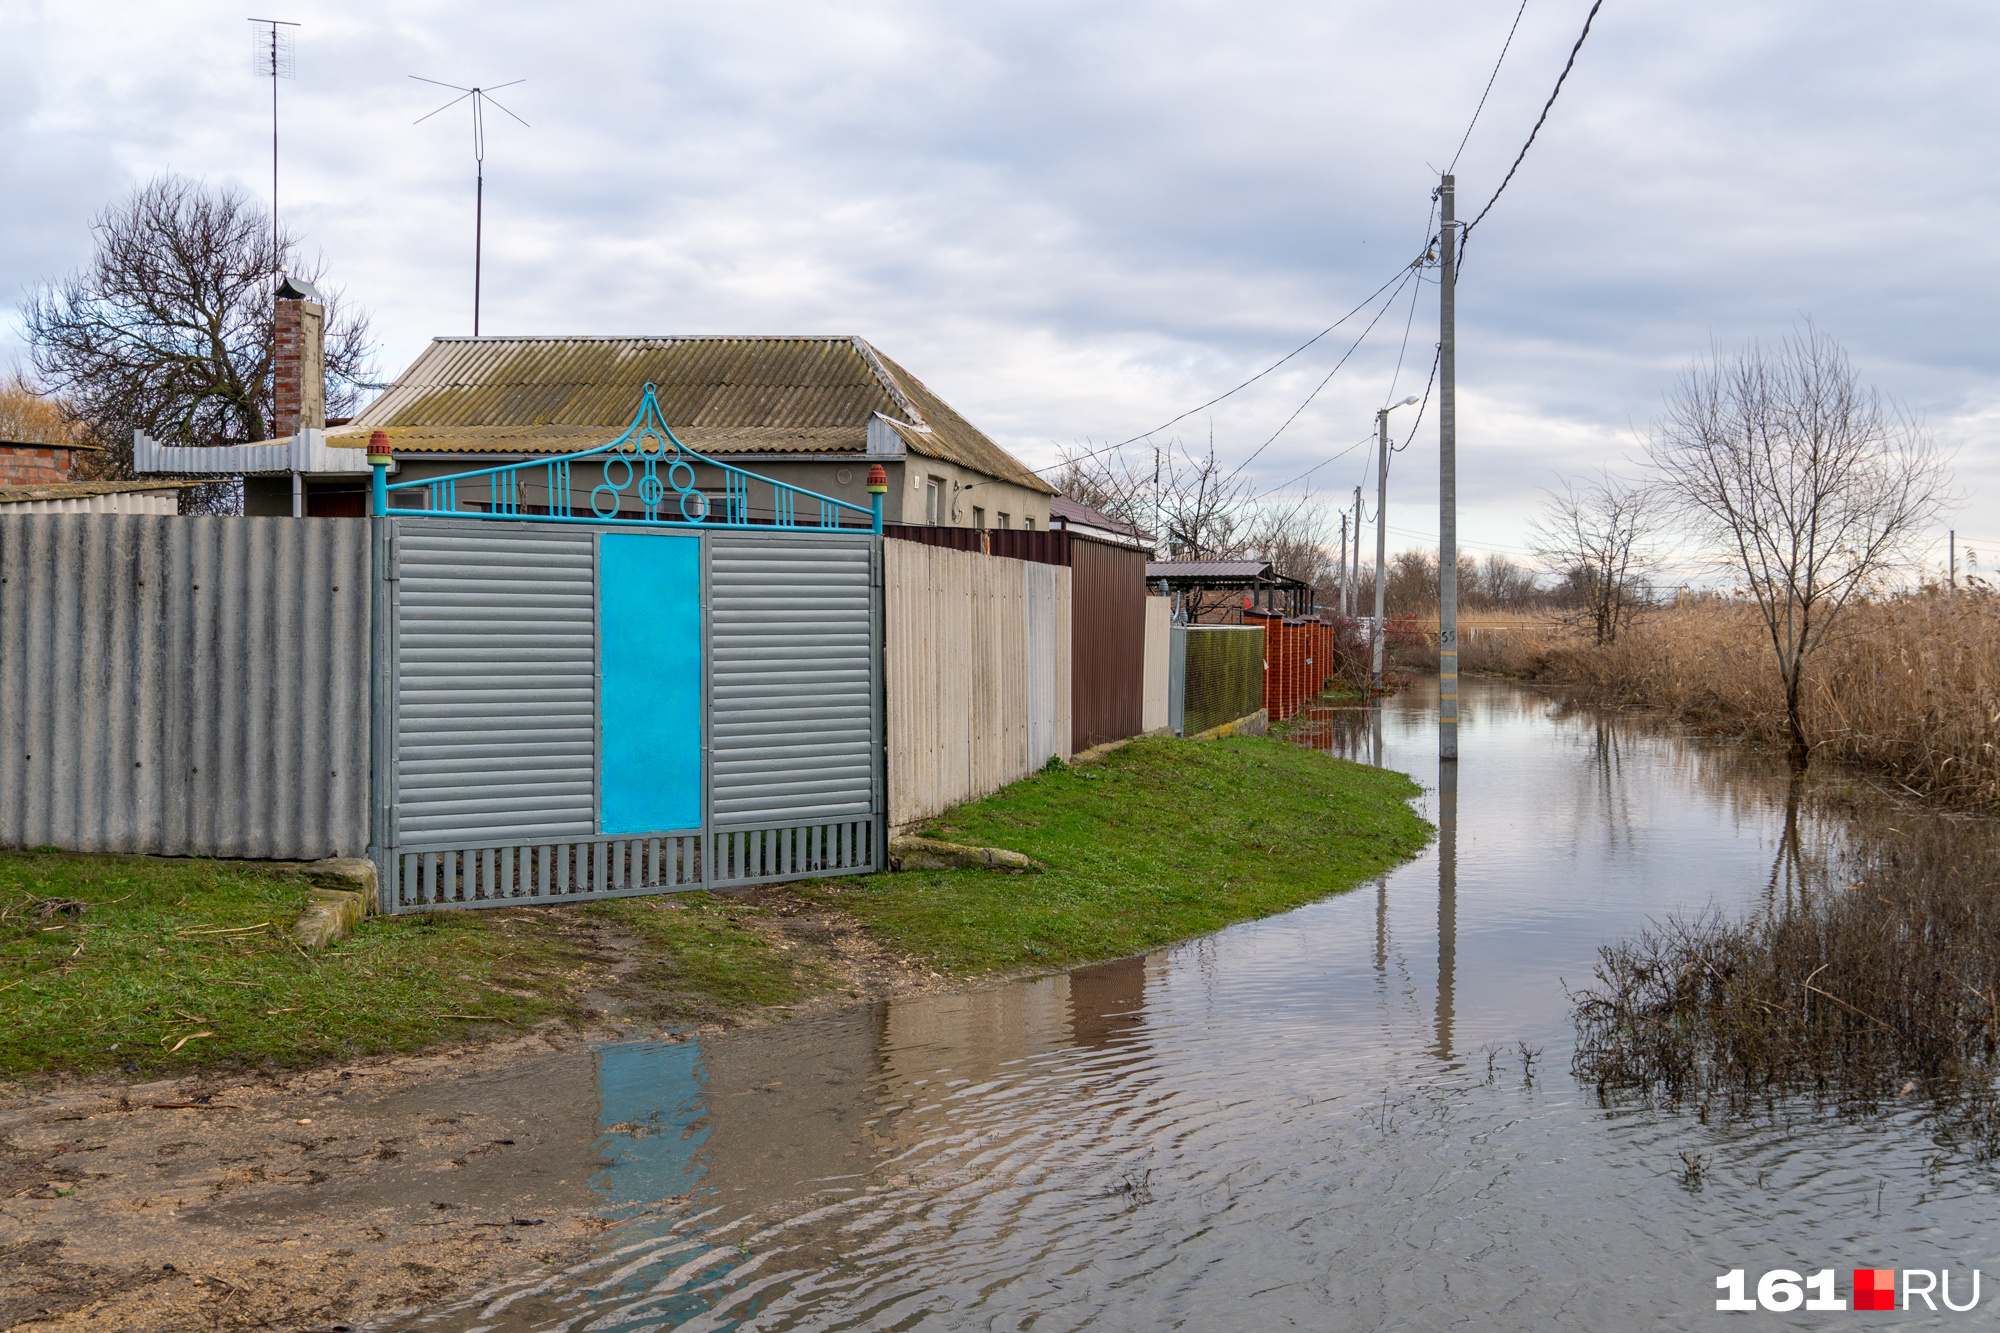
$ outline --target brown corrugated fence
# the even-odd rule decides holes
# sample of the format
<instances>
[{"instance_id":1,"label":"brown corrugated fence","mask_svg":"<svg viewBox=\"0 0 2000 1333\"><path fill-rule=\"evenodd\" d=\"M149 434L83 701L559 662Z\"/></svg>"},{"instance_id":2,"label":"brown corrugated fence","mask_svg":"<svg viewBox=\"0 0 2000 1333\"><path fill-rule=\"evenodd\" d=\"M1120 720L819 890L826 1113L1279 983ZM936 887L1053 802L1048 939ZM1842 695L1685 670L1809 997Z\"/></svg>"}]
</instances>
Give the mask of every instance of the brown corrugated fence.
<instances>
[{"instance_id":1,"label":"brown corrugated fence","mask_svg":"<svg viewBox=\"0 0 2000 1333\"><path fill-rule=\"evenodd\" d=\"M1072 585L1072 746L1076 753L1096 745L1142 733L1146 628L1145 553L1133 548L1094 540L1074 534L1068 534Z\"/></svg>"}]
</instances>

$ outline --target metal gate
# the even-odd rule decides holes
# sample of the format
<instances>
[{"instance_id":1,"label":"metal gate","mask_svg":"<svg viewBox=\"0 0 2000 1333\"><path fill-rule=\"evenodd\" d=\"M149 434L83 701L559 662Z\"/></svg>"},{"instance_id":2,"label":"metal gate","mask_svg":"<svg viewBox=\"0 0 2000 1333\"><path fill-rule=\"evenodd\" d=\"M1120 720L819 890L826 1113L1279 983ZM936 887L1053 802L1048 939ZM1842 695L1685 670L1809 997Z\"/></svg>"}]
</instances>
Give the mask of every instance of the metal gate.
<instances>
[{"instance_id":1,"label":"metal gate","mask_svg":"<svg viewBox=\"0 0 2000 1333\"><path fill-rule=\"evenodd\" d=\"M884 863L881 539L868 511L765 480L685 450L658 421L649 391L633 430L600 451L391 488L377 478L375 849L388 912L570 901L874 871ZM682 502L673 517L608 515L581 516L559 503L524 513L522 471L550 468L548 495L568 486L571 463L641 440L608 460L688 470L669 479L696 496L694 462L726 473L727 512ZM771 521L753 521L751 482L774 487ZM426 488L426 508L389 508L385 492ZM819 526L791 523L803 500L821 502ZM644 435L658 440L656 457L646 458Z\"/></svg>"}]
</instances>

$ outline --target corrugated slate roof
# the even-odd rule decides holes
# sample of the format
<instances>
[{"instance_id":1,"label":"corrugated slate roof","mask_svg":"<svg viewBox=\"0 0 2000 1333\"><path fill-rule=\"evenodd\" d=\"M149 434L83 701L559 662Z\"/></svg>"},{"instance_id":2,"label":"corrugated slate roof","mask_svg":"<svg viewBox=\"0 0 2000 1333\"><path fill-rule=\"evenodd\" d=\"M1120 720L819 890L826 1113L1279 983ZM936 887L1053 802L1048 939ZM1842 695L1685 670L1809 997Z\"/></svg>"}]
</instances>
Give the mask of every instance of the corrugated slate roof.
<instances>
[{"instance_id":1,"label":"corrugated slate roof","mask_svg":"<svg viewBox=\"0 0 2000 1333\"><path fill-rule=\"evenodd\" d=\"M1255 578L1265 576L1271 569L1269 562L1255 561L1180 561L1176 562L1148 562L1147 578L1174 577L1207 578Z\"/></svg>"},{"instance_id":2,"label":"corrugated slate roof","mask_svg":"<svg viewBox=\"0 0 2000 1333\"><path fill-rule=\"evenodd\" d=\"M1050 493L1052 489L910 375L857 337L703 337L438 338L393 384L348 425L328 431L329 446L364 447L373 430L383 430L397 452L561 453L605 442L629 425L646 383L654 383L663 417L691 448L713 453L864 453L869 420L879 412L913 450Z\"/></svg>"},{"instance_id":3,"label":"corrugated slate roof","mask_svg":"<svg viewBox=\"0 0 2000 1333\"><path fill-rule=\"evenodd\" d=\"M102 495L184 489L203 484L197 481L175 480L151 480L147 481L120 481L37 483L0 488L0 503L15 503L39 500L88 498Z\"/></svg>"}]
</instances>

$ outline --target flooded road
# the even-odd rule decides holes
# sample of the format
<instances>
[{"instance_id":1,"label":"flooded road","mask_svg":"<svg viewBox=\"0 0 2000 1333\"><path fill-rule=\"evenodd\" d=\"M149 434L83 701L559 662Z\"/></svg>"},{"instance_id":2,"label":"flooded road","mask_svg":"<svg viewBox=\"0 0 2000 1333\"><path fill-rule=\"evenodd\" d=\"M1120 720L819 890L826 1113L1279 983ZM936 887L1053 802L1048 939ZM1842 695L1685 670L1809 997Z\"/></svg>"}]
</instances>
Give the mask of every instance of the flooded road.
<instances>
[{"instance_id":1,"label":"flooded road","mask_svg":"<svg viewBox=\"0 0 2000 1333\"><path fill-rule=\"evenodd\" d=\"M1588 985L1598 944L1712 904L1734 915L1786 899L1841 831L1791 797L1783 761L1581 710L1502 683L1467 680L1457 788L1435 761L1434 684L1389 701L1374 729L1366 713L1331 715L1310 743L1408 772L1428 789L1420 805L1441 835L1422 857L1352 893L1126 962L964 994L856 1009L829 1019L700 1040L601 1047L595 1087L574 1088L599 1108L597 1192L616 1224L590 1262L382 1327L489 1333L663 1333L669 1329L1100 1328L1669 1328L1717 1326L1715 1276L1729 1269L1916 1267L2000 1275L1993 1174L1932 1141L1919 1112L1748 1126L1603 1106L1568 1074L1573 1039L1566 986ZM1872 1315L1900 1326L1986 1317L1918 1312ZM1830 1316L1800 1312L1751 1320L1817 1328Z\"/></svg>"}]
</instances>

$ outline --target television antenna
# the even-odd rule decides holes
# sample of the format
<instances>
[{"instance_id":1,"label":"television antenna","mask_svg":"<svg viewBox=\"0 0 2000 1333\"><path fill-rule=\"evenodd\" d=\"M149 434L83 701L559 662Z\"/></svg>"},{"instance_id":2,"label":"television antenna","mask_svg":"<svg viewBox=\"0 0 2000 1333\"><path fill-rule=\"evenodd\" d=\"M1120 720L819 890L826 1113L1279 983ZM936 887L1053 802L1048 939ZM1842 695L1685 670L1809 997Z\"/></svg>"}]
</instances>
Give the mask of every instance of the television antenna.
<instances>
[{"instance_id":1,"label":"television antenna","mask_svg":"<svg viewBox=\"0 0 2000 1333\"><path fill-rule=\"evenodd\" d=\"M281 247L278 220L278 81L295 79L295 34L291 31L302 24L285 20L250 18L249 22L261 26L253 35L253 71L259 77L269 77L272 82L272 180L271 203L274 270L282 270L284 259Z\"/></svg>"},{"instance_id":2,"label":"television antenna","mask_svg":"<svg viewBox=\"0 0 2000 1333\"><path fill-rule=\"evenodd\" d=\"M489 103L525 127L530 127L527 122L493 98L492 92L522 83L526 79L518 79L488 88L476 86L468 88L411 75L412 79L455 90L462 94L412 123L418 124L469 99L472 107L473 142L476 168L474 326L474 337L480 336L480 296L483 241L483 163L485 151L484 106Z\"/></svg>"}]
</instances>

